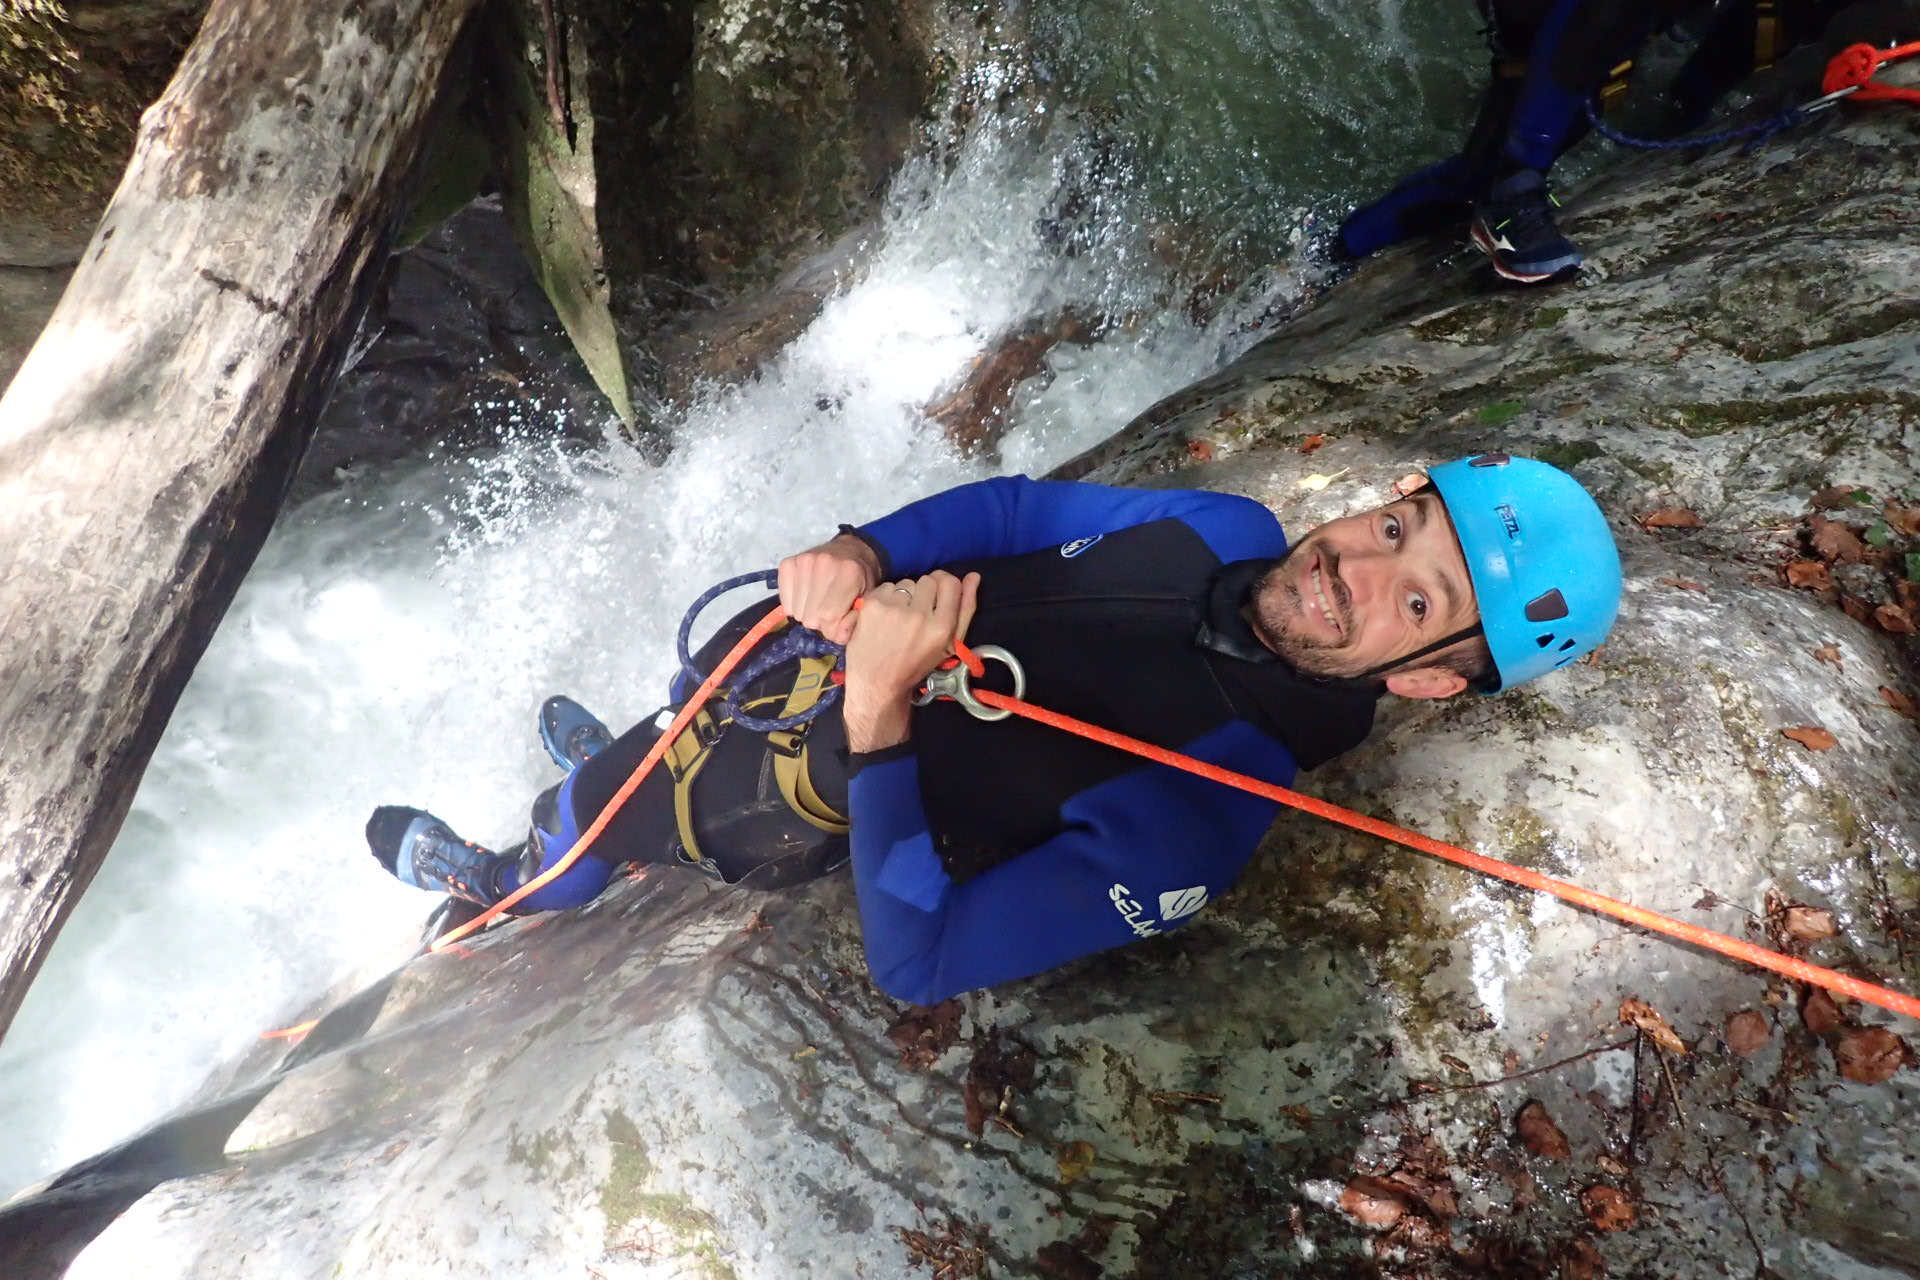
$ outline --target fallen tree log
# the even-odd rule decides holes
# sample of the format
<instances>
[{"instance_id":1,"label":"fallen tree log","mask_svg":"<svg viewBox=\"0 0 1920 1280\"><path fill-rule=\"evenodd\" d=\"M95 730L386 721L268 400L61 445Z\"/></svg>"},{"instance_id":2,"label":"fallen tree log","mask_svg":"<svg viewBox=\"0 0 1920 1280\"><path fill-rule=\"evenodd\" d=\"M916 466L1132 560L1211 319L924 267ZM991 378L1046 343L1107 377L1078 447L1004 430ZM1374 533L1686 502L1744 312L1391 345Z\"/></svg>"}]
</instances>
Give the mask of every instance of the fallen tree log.
<instances>
[{"instance_id":1,"label":"fallen tree log","mask_svg":"<svg viewBox=\"0 0 1920 1280\"><path fill-rule=\"evenodd\" d=\"M57 309L0 404L0 633L0 717L9 741L0 776L0 1031L3 1035L62 923L104 859L177 697L269 530L390 244L445 70L475 0L216 0L170 87L144 117L131 164Z\"/></svg>"}]
</instances>

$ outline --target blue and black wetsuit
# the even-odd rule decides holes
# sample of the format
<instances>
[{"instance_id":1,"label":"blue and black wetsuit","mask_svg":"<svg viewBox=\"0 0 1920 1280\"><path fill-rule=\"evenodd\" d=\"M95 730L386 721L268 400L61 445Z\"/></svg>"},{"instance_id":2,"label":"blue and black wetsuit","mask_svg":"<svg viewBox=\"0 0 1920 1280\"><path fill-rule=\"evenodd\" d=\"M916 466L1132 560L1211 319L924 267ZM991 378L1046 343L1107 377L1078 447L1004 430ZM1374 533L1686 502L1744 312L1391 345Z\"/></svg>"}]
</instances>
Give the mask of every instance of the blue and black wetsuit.
<instances>
[{"instance_id":1,"label":"blue and black wetsuit","mask_svg":"<svg viewBox=\"0 0 1920 1280\"><path fill-rule=\"evenodd\" d=\"M1478 0L1494 55L1492 77L1464 149L1406 178L1387 195L1349 215L1338 232L1339 249L1351 257L1362 257L1415 235L1439 231L1467 220L1471 207L1502 177L1525 168L1545 173L1556 159L1584 136L1588 128L1584 104L1598 92L1618 65L1631 58L1646 38L1687 6L1668 0Z\"/></svg>"},{"instance_id":2,"label":"blue and black wetsuit","mask_svg":"<svg viewBox=\"0 0 1920 1280\"><path fill-rule=\"evenodd\" d=\"M814 787L852 819L849 837L829 837L793 816L767 781L763 738L731 728L697 781L692 804L700 842L730 879L775 885L819 874L849 855L875 981L896 998L923 1003L1030 974L1182 924L1235 881L1276 813L1277 805L1021 719L983 723L952 702L914 709L910 740L886 751L848 757L837 714L817 720L809 749ZM1257 642L1240 613L1260 572L1287 549L1276 517L1255 501L1208 492L1137 490L1002 478L947 491L857 530L880 555L885 580L942 569L983 574L971 638L1007 647L1024 663L1035 702L1278 784L1358 743L1370 730L1376 693L1370 685L1304 679ZM564 852L654 740L649 722L580 767L544 806L548 860ZM666 861L676 841L669 785L650 778L597 845L623 859ZM596 894L613 867L590 856L530 901L535 907L567 906ZM765 611L762 603L722 630L708 654Z\"/></svg>"}]
</instances>

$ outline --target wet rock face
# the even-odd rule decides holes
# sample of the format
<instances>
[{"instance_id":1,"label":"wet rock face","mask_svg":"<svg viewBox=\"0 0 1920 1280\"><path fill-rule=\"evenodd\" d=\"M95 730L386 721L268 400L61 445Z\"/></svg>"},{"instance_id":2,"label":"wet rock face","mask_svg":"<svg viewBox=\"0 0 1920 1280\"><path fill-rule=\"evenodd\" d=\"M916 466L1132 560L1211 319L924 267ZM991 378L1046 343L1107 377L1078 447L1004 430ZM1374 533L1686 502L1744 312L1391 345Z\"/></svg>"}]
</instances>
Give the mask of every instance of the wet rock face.
<instances>
[{"instance_id":1,"label":"wet rock face","mask_svg":"<svg viewBox=\"0 0 1920 1280\"><path fill-rule=\"evenodd\" d=\"M1920 1271L1911 1136L1920 1107L1911 1025L1861 1006L1821 1004L1793 985L1306 817L1283 817L1235 892L1177 932L909 1019L866 981L850 888L840 878L764 899L654 872L577 913L515 924L404 970L366 1036L310 1055L238 1128L224 1170L166 1184L124 1214L71 1274L127 1275L129 1256L192 1258L191 1275L410 1276L451 1268L638 1276L1205 1276L1892 1275ZM1566 224L1593 264L1575 286L1497 291L1465 260L1434 270L1430 245L1373 262L1232 368L1160 406L1073 469L1103 480L1207 485L1268 500L1295 530L1374 503L1407 466L1497 447L1569 465L1616 520L1627 576L1621 624L1597 659L1500 698L1391 707L1370 744L1305 780L1327 798L1658 910L1912 991L1920 988L1920 734L1884 693L1915 695L1913 638L1888 628L1915 541L1894 512L1920 504L1910 217L1920 140L1904 117L1858 115L1742 155L1625 168L1572 201ZM1858 532L1860 555L1811 523L1815 505ZM1830 748L1783 733L1824 728Z\"/></svg>"}]
</instances>

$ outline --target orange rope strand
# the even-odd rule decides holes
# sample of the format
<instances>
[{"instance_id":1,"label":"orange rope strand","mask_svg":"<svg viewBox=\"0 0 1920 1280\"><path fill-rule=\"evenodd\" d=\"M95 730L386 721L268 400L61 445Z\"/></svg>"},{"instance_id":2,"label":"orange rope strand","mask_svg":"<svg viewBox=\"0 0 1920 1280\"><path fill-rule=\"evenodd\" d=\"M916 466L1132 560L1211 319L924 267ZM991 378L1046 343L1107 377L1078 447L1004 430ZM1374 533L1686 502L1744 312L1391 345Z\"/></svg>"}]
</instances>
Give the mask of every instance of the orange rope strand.
<instances>
[{"instance_id":1,"label":"orange rope strand","mask_svg":"<svg viewBox=\"0 0 1920 1280\"><path fill-rule=\"evenodd\" d=\"M1515 883L1751 964L1920 1020L1920 999L1810 963L1461 848L1260 779L1241 774L989 690L975 688L972 693L980 702L1296 808L1318 817L1407 846L1482 873ZM971 668L977 659L965 651L961 655Z\"/></svg>"}]
</instances>

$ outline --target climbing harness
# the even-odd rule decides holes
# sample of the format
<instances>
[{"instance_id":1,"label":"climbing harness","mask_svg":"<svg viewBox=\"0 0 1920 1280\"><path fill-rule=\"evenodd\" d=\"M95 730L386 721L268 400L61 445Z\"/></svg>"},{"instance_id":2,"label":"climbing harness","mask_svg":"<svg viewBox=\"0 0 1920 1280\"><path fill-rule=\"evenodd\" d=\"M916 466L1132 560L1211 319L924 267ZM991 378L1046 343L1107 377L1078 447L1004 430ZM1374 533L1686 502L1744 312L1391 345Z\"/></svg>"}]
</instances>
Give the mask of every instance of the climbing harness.
<instances>
[{"instance_id":1,"label":"climbing harness","mask_svg":"<svg viewBox=\"0 0 1920 1280\"><path fill-rule=\"evenodd\" d=\"M1746 141L1750 149L1776 134L1796 126L1849 98L1856 102L1877 101L1906 101L1920 104L1920 90L1871 83L1882 66L1920 53L1920 40L1884 50L1863 43L1847 47L1830 60L1822 80L1822 95L1798 106L1790 106L1761 121L1746 126L1670 139L1653 139L1624 134L1607 125L1592 99L1585 104L1586 117L1595 131L1616 144L1640 150L1678 150L1710 148L1737 141Z\"/></svg>"},{"instance_id":2,"label":"climbing harness","mask_svg":"<svg viewBox=\"0 0 1920 1280\"><path fill-rule=\"evenodd\" d=\"M1431 855L1714 952L1919 1020L1920 999L1540 874L1344 808L1294 790L1224 768L1024 701L1024 673L1014 656L995 646L970 647L956 640L956 654L930 676L917 704L948 696L981 720L1017 715L1300 810L1306 813ZM603 832L617 812L740 662L789 617L777 604L736 643L677 714L665 732L571 850L552 867L470 921L436 939L428 949L437 952L479 928L566 871ZM975 686L989 656L1009 667L1016 690L1010 695Z\"/></svg>"}]
</instances>

